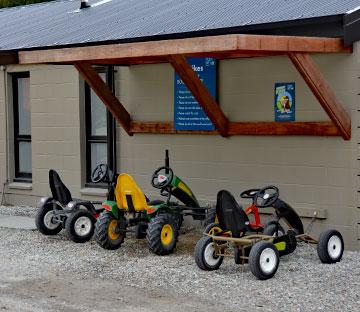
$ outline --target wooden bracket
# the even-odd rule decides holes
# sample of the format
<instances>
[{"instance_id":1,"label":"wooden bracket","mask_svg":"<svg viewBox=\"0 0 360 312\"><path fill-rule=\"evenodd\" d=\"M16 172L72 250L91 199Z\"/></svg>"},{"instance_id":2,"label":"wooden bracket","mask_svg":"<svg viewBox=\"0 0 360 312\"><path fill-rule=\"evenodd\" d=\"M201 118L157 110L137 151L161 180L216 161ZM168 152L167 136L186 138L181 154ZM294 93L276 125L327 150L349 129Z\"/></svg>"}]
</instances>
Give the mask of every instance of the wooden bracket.
<instances>
[{"instance_id":1,"label":"wooden bracket","mask_svg":"<svg viewBox=\"0 0 360 312\"><path fill-rule=\"evenodd\" d=\"M285 135L308 136L339 136L340 134L338 130L332 122L230 122L229 124L228 135ZM151 122L131 121L131 133L137 133L164 134L190 134L213 135L218 135L219 131L199 131L175 130L172 122Z\"/></svg>"},{"instance_id":2,"label":"wooden bracket","mask_svg":"<svg viewBox=\"0 0 360 312\"><path fill-rule=\"evenodd\" d=\"M91 64L84 62L76 62L72 65L74 65L81 75L85 81L89 84L92 89L103 102L108 109L128 134L132 135L130 126L131 124L131 117L127 111L110 89L101 78Z\"/></svg>"},{"instance_id":3,"label":"wooden bracket","mask_svg":"<svg viewBox=\"0 0 360 312\"><path fill-rule=\"evenodd\" d=\"M229 121L218 104L212 96L206 87L202 82L191 66L183 55L174 55L169 57L169 61L190 91L198 102L221 135L224 137L228 136L228 131Z\"/></svg>"},{"instance_id":4,"label":"wooden bracket","mask_svg":"<svg viewBox=\"0 0 360 312\"><path fill-rule=\"evenodd\" d=\"M334 124L338 129L342 137L346 140L350 140L351 136L351 121L350 117L336 97L314 61L308 53L298 53L290 52L288 55L290 59L297 69L315 96Z\"/></svg>"}]
</instances>

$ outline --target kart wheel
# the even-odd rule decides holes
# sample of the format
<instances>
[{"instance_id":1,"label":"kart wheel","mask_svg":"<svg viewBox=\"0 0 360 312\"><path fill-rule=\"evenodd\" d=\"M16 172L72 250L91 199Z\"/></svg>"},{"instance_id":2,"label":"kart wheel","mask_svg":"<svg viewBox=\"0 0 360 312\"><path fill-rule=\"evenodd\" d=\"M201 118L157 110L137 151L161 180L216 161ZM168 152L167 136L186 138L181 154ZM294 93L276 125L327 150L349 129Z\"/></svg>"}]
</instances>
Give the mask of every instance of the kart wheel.
<instances>
[{"instance_id":1,"label":"kart wheel","mask_svg":"<svg viewBox=\"0 0 360 312\"><path fill-rule=\"evenodd\" d=\"M144 239L146 237L147 223L143 222L141 222L135 226L135 238L138 239Z\"/></svg>"},{"instance_id":2,"label":"kart wheel","mask_svg":"<svg viewBox=\"0 0 360 312\"><path fill-rule=\"evenodd\" d=\"M210 271L219 269L223 261L224 256L216 256L215 253L214 243L211 237L205 236L200 239L196 244L194 253L195 261L199 268L203 270Z\"/></svg>"},{"instance_id":3,"label":"kart wheel","mask_svg":"<svg viewBox=\"0 0 360 312\"><path fill-rule=\"evenodd\" d=\"M274 221L271 221L265 225L263 232L264 235L268 235L270 236L277 237L285 235L285 231L281 225L279 224L275 224L278 222Z\"/></svg>"},{"instance_id":4,"label":"kart wheel","mask_svg":"<svg viewBox=\"0 0 360 312\"><path fill-rule=\"evenodd\" d=\"M273 277L276 272L278 268L279 262L279 253L273 244L265 241L260 241L253 246L250 251L249 258L249 263L250 269L254 276L261 280L265 280Z\"/></svg>"},{"instance_id":5,"label":"kart wheel","mask_svg":"<svg viewBox=\"0 0 360 312\"><path fill-rule=\"evenodd\" d=\"M55 235L59 233L62 229L62 223L59 222L55 220L54 211L56 206L59 210L63 210L62 209L61 207L57 205L52 203L47 203L49 204L46 204L38 210L35 219L35 223L37 228L42 234L47 235Z\"/></svg>"},{"instance_id":6,"label":"kart wheel","mask_svg":"<svg viewBox=\"0 0 360 312\"><path fill-rule=\"evenodd\" d=\"M207 226L216 222L216 209L217 208L213 207L209 209L204 222L204 227L206 228Z\"/></svg>"},{"instance_id":7,"label":"kart wheel","mask_svg":"<svg viewBox=\"0 0 360 312\"><path fill-rule=\"evenodd\" d=\"M327 264L335 263L340 261L342 257L344 249L344 244L342 236L338 231L334 230L327 230L320 235L317 247L317 252L320 259L322 263L329 263Z\"/></svg>"},{"instance_id":8,"label":"kart wheel","mask_svg":"<svg viewBox=\"0 0 360 312\"><path fill-rule=\"evenodd\" d=\"M241 264L242 262L242 258L241 260L242 253L241 249L240 249L236 247L234 249L234 256L235 264Z\"/></svg>"},{"instance_id":9,"label":"kart wheel","mask_svg":"<svg viewBox=\"0 0 360 312\"><path fill-rule=\"evenodd\" d=\"M210 234L211 235L215 235L217 233L221 233L222 231L218 223L212 223L208 225L207 225L205 229L204 228L204 233Z\"/></svg>"},{"instance_id":10,"label":"kart wheel","mask_svg":"<svg viewBox=\"0 0 360 312\"><path fill-rule=\"evenodd\" d=\"M90 240L94 233L94 225L96 221L95 217L88 211L80 209L75 211L70 214L65 223L65 227L68 235L71 240L77 243L84 243Z\"/></svg>"},{"instance_id":11,"label":"kart wheel","mask_svg":"<svg viewBox=\"0 0 360 312\"><path fill-rule=\"evenodd\" d=\"M149 247L152 252L158 255L167 255L172 253L175 249L178 235L178 232L176 224L174 224L174 217L170 214L159 214L150 220L147 231L147 236L146 236Z\"/></svg>"},{"instance_id":12,"label":"kart wheel","mask_svg":"<svg viewBox=\"0 0 360 312\"><path fill-rule=\"evenodd\" d=\"M120 217L120 219L116 219L111 213L106 211L102 213L95 223L95 237L96 241L102 248L110 250L114 250L120 248L123 242L126 235L126 221L124 217Z\"/></svg>"}]
</instances>

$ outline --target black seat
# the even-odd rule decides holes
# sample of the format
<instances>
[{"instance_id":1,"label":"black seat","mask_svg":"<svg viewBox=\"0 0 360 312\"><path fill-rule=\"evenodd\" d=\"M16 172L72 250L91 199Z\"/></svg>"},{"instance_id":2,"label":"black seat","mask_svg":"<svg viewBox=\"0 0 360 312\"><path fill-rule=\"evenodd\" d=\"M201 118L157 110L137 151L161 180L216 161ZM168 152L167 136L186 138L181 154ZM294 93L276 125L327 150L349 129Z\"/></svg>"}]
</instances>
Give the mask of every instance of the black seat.
<instances>
[{"instance_id":1,"label":"black seat","mask_svg":"<svg viewBox=\"0 0 360 312\"><path fill-rule=\"evenodd\" d=\"M231 231L233 237L239 237L245 232L249 231L249 221L248 217L242 208L236 201L232 194L226 190L218 191L217 200L216 211L219 222L220 228L224 231Z\"/></svg>"},{"instance_id":2,"label":"black seat","mask_svg":"<svg viewBox=\"0 0 360 312\"><path fill-rule=\"evenodd\" d=\"M63 182L61 180L58 174L55 170L51 169L50 171L49 169L49 183L52 194L53 199L54 199L59 202L64 206L68 204L69 202L73 200L70 192Z\"/></svg>"}]
</instances>

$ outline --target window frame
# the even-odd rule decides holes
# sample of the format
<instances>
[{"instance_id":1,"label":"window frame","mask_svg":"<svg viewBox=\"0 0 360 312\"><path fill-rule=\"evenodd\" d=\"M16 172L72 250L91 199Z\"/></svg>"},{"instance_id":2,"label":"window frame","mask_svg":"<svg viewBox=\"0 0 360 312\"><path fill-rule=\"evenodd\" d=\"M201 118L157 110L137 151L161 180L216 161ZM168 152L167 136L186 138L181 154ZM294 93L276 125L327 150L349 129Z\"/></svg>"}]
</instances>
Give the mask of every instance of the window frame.
<instances>
[{"instance_id":1,"label":"window frame","mask_svg":"<svg viewBox=\"0 0 360 312\"><path fill-rule=\"evenodd\" d=\"M103 188L107 185L103 183L95 183L91 182L91 176L92 170L91 166L92 160L91 148L92 144L100 143L107 144L107 163L110 169L116 171L116 133L115 122L114 118L106 107L106 124L107 132L106 136L100 135L96 136L92 135L91 102L91 93L92 89L85 81L84 83L85 114L85 131L86 141L85 146L86 160L85 187L94 187ZM106 75L105 82L111 89L113 93L115 89L114 80L114 70L113 66L109 66L106 68L98 68L96 69L99 74L105 73Z\"/></svg>"},{"instance_id":2,"label":"window frame","mask_svg":"<svg viewBox=\"0 0 360 312\"><path fill-rule=\"evenodd\" d=\"M19 108L18 83L18 79L23 78L30 78L30 72L21 72L17 73L11 73L12 85L13 106L14 138L14 143L15 165L15 175L13 180L16 182L32 182L32 173L24 172L20 172L20 161L19 148L21 142L27 142L31 144L32 140L31 134L27 135L19 134ZM32 165L31 168L32 171Z\"/></svg>"}]
</instances>

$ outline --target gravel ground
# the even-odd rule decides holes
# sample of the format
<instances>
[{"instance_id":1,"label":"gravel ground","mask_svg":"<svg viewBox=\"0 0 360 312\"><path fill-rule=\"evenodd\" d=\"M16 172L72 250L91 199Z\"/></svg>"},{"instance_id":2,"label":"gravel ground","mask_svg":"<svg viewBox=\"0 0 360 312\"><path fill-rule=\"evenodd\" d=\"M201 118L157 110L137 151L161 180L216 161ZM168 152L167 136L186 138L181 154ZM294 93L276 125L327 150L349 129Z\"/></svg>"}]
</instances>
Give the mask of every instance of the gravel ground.
<instances>
[{"instance_id":1,"label":"gravel ground","mask_svg":"<svg viewBox=\"0 0 360 312\"><path fill-rule=\"evenodd\" d=\"M144 240L139 241L129 236L120 250L107 251L98 246L94 240L84 244L76 244L70 241L63 232L53 237L46 237L35 231L0 229L0 281L15 282L19 279L23 281L32 281L40 279L58 281L64 278L75 284L84 281L100 285L108 281L120 288L131 287L136 292L144 293L160 302L158 297L151 295L154 290L166 297L166 304L174 311L289 311L360 311L360 252L345 251L343 260L339 264L327 265L321 264L313 247L303 244L291 255L282 257L278 271L274 278L266 281L257 281L246 266L237 266L231 258L226 259L218 271L204 272L197 268L192 255L194 246L201 234L195 230L181 235L176 253L166 257L156 256L150 253ZM1 208L0 213L7 213L11 209L11 213L33 215L34 208ZM0 310L6 308L6 298L12 294L0 283ZM1 296L2 291L6 295ZM34 311L31 309L22 311Z\"/></svg>"}]
</instances>

